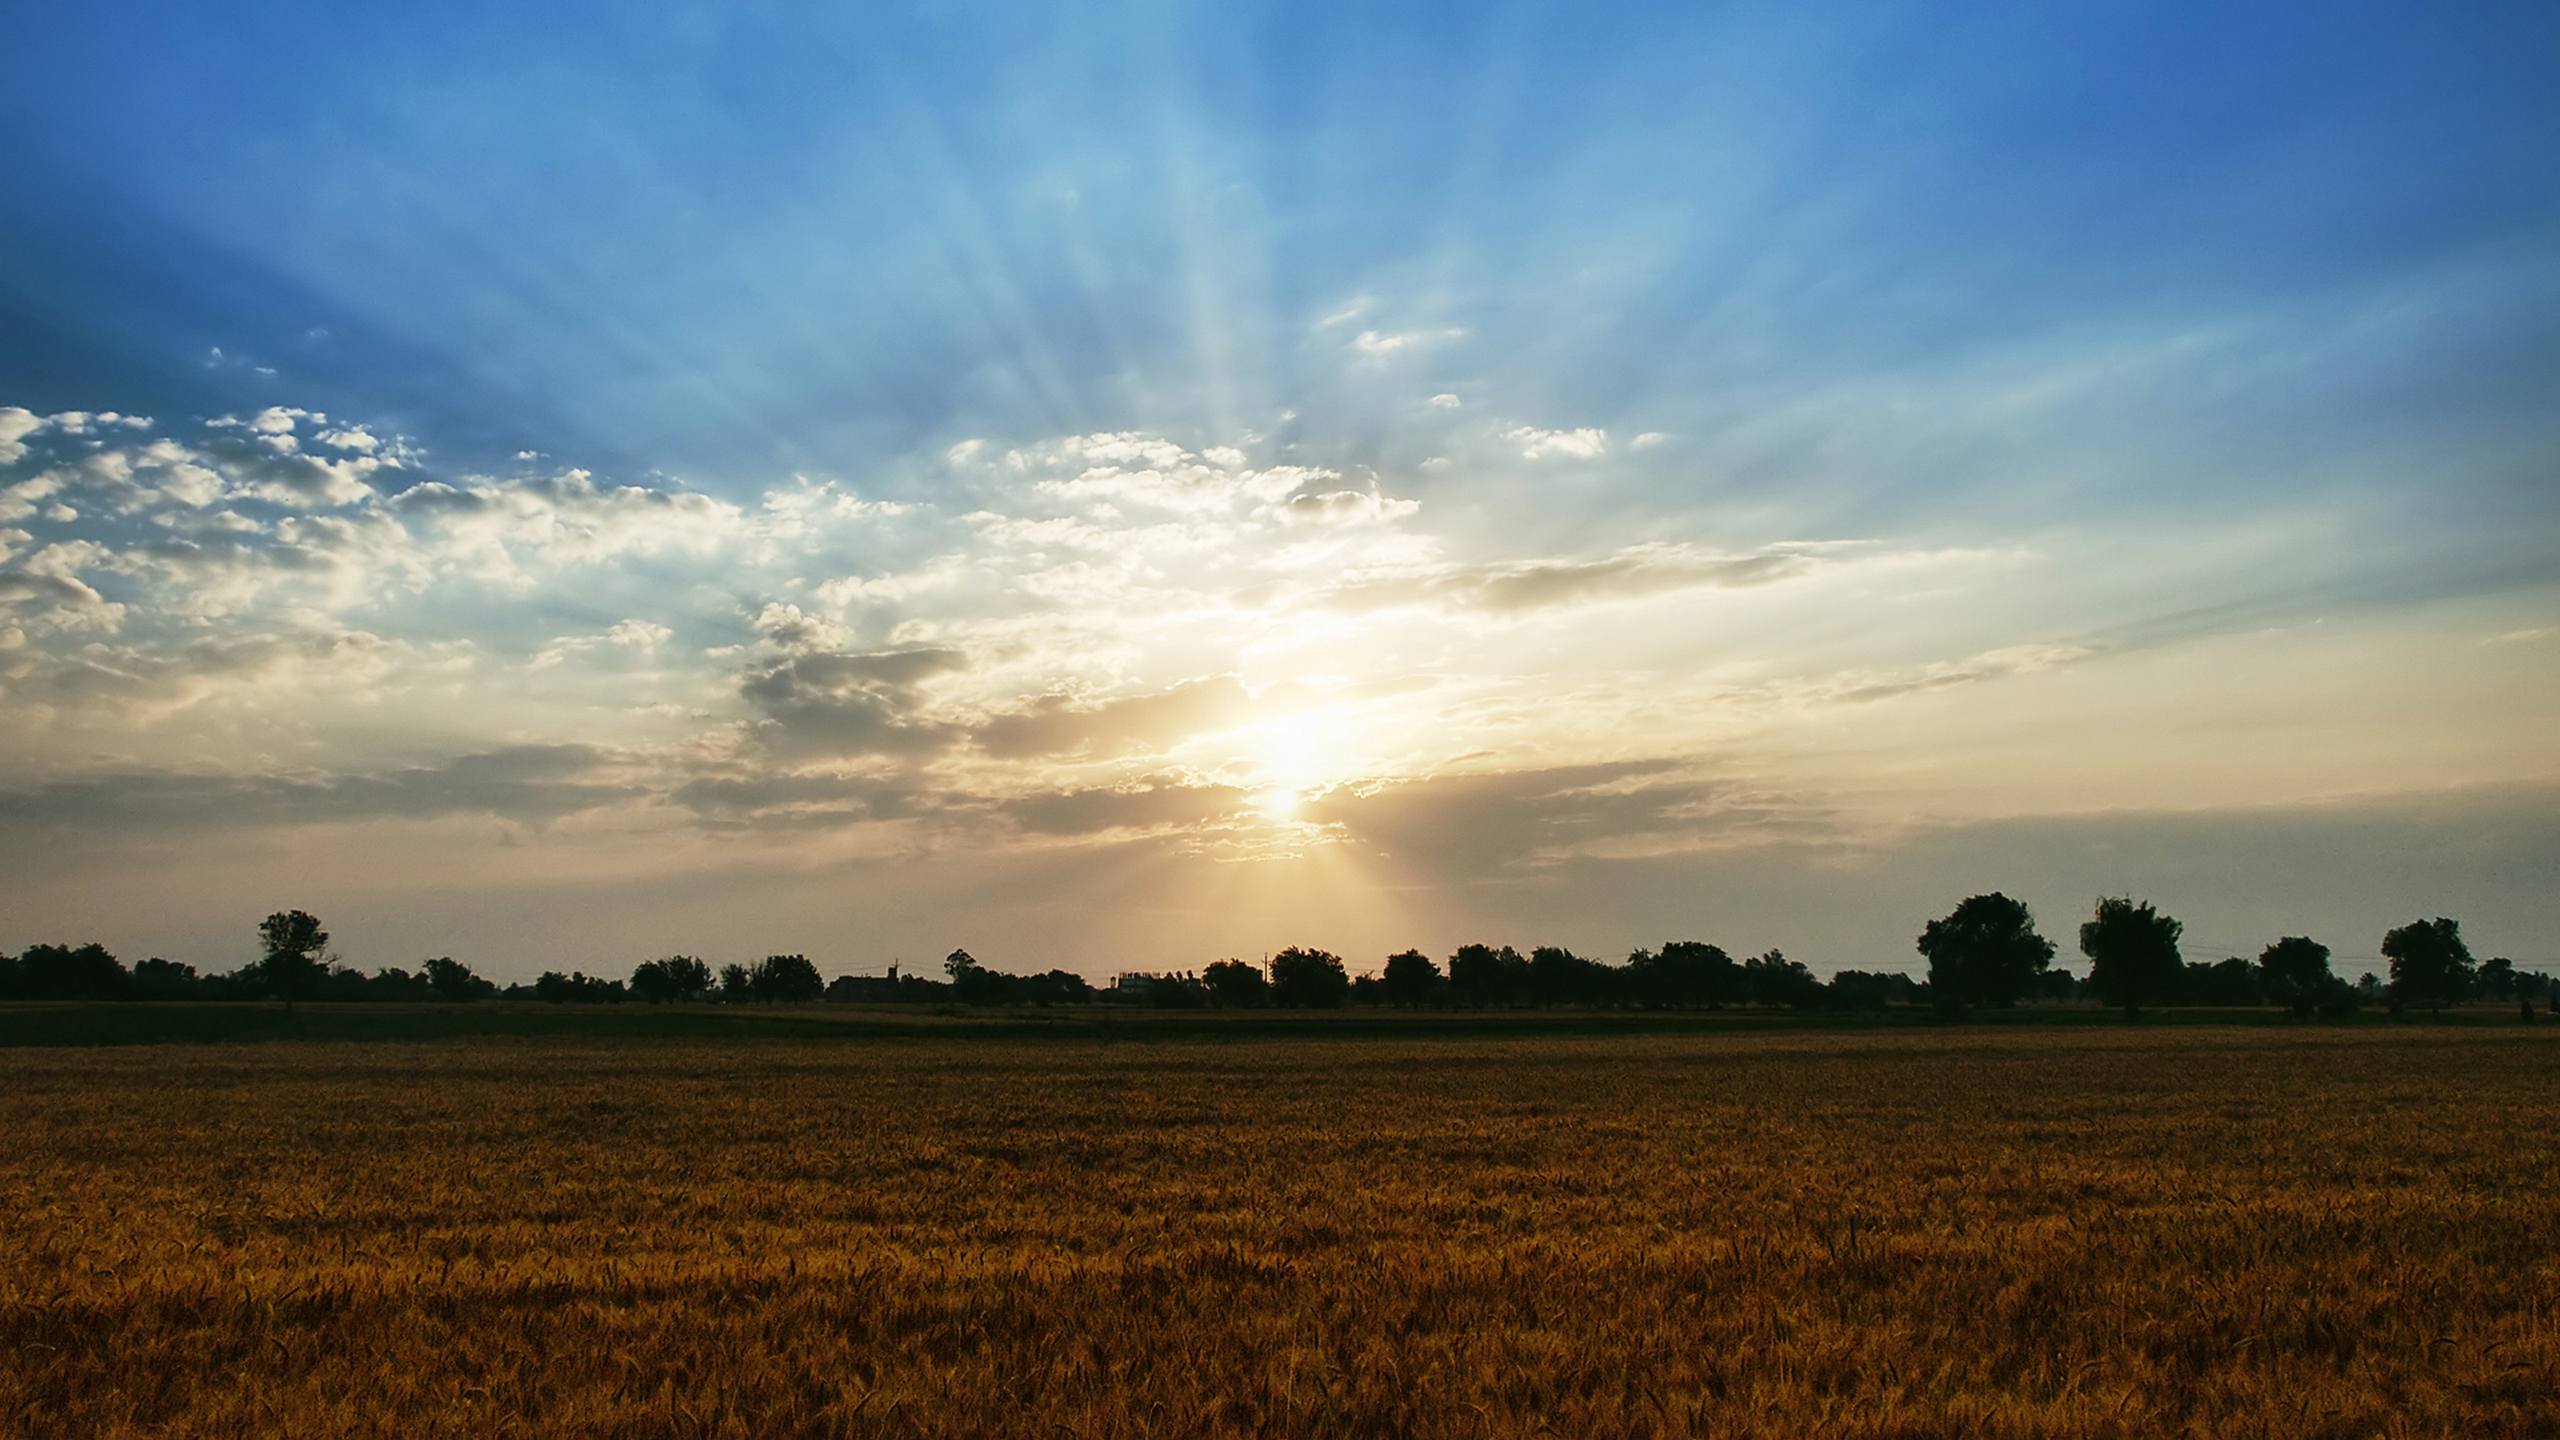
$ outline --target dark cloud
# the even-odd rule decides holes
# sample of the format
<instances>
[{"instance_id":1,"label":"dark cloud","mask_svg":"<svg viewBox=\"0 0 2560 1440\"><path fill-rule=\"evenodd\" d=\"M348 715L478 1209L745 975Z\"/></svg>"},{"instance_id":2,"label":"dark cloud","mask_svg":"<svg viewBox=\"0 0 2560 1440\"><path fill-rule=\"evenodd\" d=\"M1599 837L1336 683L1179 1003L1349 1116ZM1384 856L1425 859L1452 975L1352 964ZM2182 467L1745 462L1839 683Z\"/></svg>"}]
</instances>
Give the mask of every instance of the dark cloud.
<instances>
[{"instance_id":1,"label":"dark cloud","mask_svg":"<svg viewBox=\"0 0 2560 1440\"><path fill-rule=\"evenodd\" d=\"M1227 728L1255 718L1255 706L1239 681L1230 675L1186 682L1160 692L1093 704L1062 694L1045 695L1021 711L995 717L974 732L978 745L990 755L1007 759L1085 753L1108 755L1161 749L1193 734Z\"/></svg>"},{"instance_id":2,"label":"dark cloud","mask_svg":"<svg viewBox=\"0 0 2560 1440\"><path fill-rule=\"evenodd\" d=\"M1199 827L1232 815L1247 802L1247 792L1231 786L1167 784L1126 788L1097 788L1047 792L1000 801L996 809L1027 831L1048 835L1088 835L1120 830L1152 830Z\"/></svg>"},{"instance_id":3,"label":"dark cloud","mask_svg":"<svg viewBox=\"0 0 2560 1440\"><path fill-rule=\"evenodd\" d=\"M923 684L935 676L967 667L967 656L944 648L877 652L813 652L794 655L751 670L740 685L740 696L765 717L756 727L757 738L771 751L798 756L912 756L940 750L962 733L956 725L919 719Z\"/></svg>"},{"instance_id":4,"label":"dark cloud","mask_svg":"<svg viewBox=\"0 0 2560 1440\"><path fill-rule=\"evenodd\" d=\"M150 711L180 708L224 687L255 685L263 677L301 672L301 666L325 671L369 666L398 648L369 632L347 631L310 634L249 634L199 639L171 652L95 646L61 655L31 654L0 670L0 695L12 710L27 708L97 720L129 721Z\"/></svg>"},{"instance_id":5,"label":"dark cloud","mask_svg":"<svg viewBox=\"0 0 2560 1440\"><path fill-rule=\"evenodd\" d=\"M528 745L455 757L437 764L374 773L328 776L191 774L163 771L108 772L0 793L0 811L11 828L162 829L308 824L386 819L429 819L476 813L535 825L640 796L640 787L592 778L609 757L583 745Z\"/></svg>"},{"instance_id":6,"label":"dark cloud","mask_svg":"<svg viewBox=\"0 0 2560 1440\"><path fill-rule=\"evenodd\" d=\"M667 795L671 801L705 818L726 822L766 823L780 817L820 813L835 821L896 818L916 810L922 797L912 782L878 777L778 773L704 776L684 782Z\"/></svg>"},{"instance_id":7,"label":"dark cloud","mask_svg":"<svg viewBox=\"0 0 2560 1440\"><path fill-rule=\"evenodd\" d=\"M1689 847L1725 837L1760 837L1822 824L1817 813L1689 775L1680 760L1648 759L1531 770L1459 774L1369 787L1343 787L1308 802L1300 813L1309 821L1340 826L1345 837L1377 851L1411 872L1443 881L1490 878L1528 862L1593 844L1651 841Z\"/></svg>"}]
</instances>

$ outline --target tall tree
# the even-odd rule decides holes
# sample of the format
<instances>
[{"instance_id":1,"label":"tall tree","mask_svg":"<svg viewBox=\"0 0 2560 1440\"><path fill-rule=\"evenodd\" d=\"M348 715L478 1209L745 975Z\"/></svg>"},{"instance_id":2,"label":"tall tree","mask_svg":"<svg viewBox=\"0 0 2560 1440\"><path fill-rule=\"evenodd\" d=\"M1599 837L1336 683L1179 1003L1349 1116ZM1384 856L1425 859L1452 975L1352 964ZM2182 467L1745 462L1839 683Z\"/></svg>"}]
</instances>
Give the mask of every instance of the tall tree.
<instances>
[{"instance_id":1,"label":"tall tree","mask_svg":"<svg viewBox=\"0 0 2560 1440\"><path fill-rule=\"evenodd\" d=\"M272 913L258 926L262 952L259 964L265 987L285 1000L289 1014L296 1002L316 987L327 971L329 936L315 916L300 910Z\"/></svg>"},{"instance_id":2,"label":"tall tree","mask_svg":"<svg viewBox=\"0 0 2560 1440\"><path fill-rule=\"evenodd\" d=\"M1742 962L1741 977L1744 992L1752 1004L1766 1008L1809 1009L1819 1005L1823 998L1823 987L1804 964L1789 959L1779 950L1774 949L1762 955Z\"/></svg>"},{"instance_id":3,"label":"tall tree","mask_svg":"<svg viewBox=\"0 0 2560 1440\"><path fill-rule=\"evenodd\" d=\"M1469 943L1458 948L1449 960L1448 973L1452 993L1457 1002L1477 1008L1506 1004L1516 996L1519 979L1526 969L1526 963L1510 946L1497 947Z\"/></svg>"},{"instance_id":4,"label":"tall tree","mask_svg":"<svg viewBox=\"0 0 2560 1440\"><path fill-rule=\"evenodd\" d=\"M2055 946L2037 931L2029 907L1998 892L1966 898L1948 916L1929 922L1917 942L1918 951L1929 961L1929 983L1933 999L1943 1012L1960 1018L1979 1006L2012 1006L2050 964Z\"/></svg>"},{"instance_id":5,"label":"tall tree","mask_svg":"<svg viewBox=\"0 0 2560 1440\"><path fill-rule=\"evenodd\" d=\"M1342 959L1324 950L1292 946L1272 956L1270 981L1274 1004L1289 1008L1338 1008L1346 1001L1351 983Z\"/></svg>"},{"instance_id":6,"label":"tall tree","mask_svg":"<svg viewBox=\"0 0 2560 1440\"><path fill-rule=\"evenodd\" d=\"M1563 947L1548 945L1533 948L1528 961L1528 988L1536 1004L1546 1006L1596 1003L1599 998L1599 967Z\"/></svg>"},{"instance_id":7,"label":"tall tree","mask_svg":"<svg viewBox=\"0 0 2560 1440\"><path fill-rule=\"evenodd\" d=\"M1214 1005L1233 1008L1251 1008L1261 1006L1268 999L1268 983L1260 968L1241 959L1227 958L1212 963L1202 969L1201 978Z\"/></svg>"},{"instance_id":8,"label":"tall tree","mask_svg":"<svg viewBox=\"0 0 2560 1440\"><path fill-rule=\"evenodd\" d=\"M1718 945L1690 940L1668 941L1652 957L1651 964L1659 971L1652 984L1668 992L1672 1004L1688 1008L1718 1009L1743 994L1742 966Z\"/></svg>"},{"instance_id":9,"label":"tall tree","mask_svg":"<svg viewBox=\"0 0 2560 1440\"><path fill-rule=\"evenodd\" d=\"M2507 957L2494 957L2480 964L2476 978L2480 992L2491 999L2504 1000L2515 998L2518 993L2519 977L2511 959Z\"/></svg>"},{"instance_id":10,"label":"tall tree","mask_svg":"<svg viewBox=\"0 0 2560 1440\"><path fill-rule=\"evenodd\" d=\"M127 992L131 977L118 959L102 945L92 942L75 947L61 944L39 944L28 947L15 961L12 989L0 992L19 998L42 1000L102 1000L119 998Z\"/></svg>"},{"instance_id":11,"label":"tall tree","mask_svg":"<svg viewBox=\"0 0 2560 1440\"><path fill-rule=\"evenodd\" d=\"M2093 918L2080 926L2079 947L2091 963L2088 986L2103 1002L2122 1006L2130 1016L2145 1004L2165 1004L2177 996L2183 965L2179 947L2183 923L2127 896L2098 899Z\"/></svg>"},{"instance_id":12,"label":"tall tree","mask_svg":"<svg viewBox=\"0 0 2560 1440\"><path fill-rule=\"evenodd\" d=\"M2329 947L2307 937L2293 936L2281 938L2264 949L2257 962L2263 988L2270 1002L2284 1006L2296 1016L2308 1016L2338 982L2331 970Z\"/></svg>"},{"instance_id":13,"label":"tall tree","mask_svg":"<svg viewBox=\"0 0 2560 1440\"><path fill-rule=\"evenodd\" d=\"M749 986L758 1000L777 1003L813 1002L824 994L825 983L815 965L802 954L769 955L754 968Z\"/></svg>"},{"instance_id":14,"label":"tall tree","mask_svg":"<svg viewBox=\"0 0 2560 1440\"><path fill-rule=\"evenodd\" d=\"M496 985L478 976L467 964L448 957L435 957L424 962L422 970L426 985L437 999L449 1001L468 1001L480 999L495 993Z\"/></svg>"},{"instance_id":15,"label":"tall tree","mask_svg":"<svg viewBox=\"0 0 2560 1440\"><path fill-rule=\"evenodd\" d=\"M1435 963L1419 950L1409 950L1387 957L1381 979L1385 998L1392 1004L1409 1007L1431 1004L1437 996L1441 983L1440 971Z\"/></svg>"},{"instance_id":16,"label":"tall tree","mask_svg":"<svg viewBox=\"0 0 2560 1440\"><path fill-rule=\"evenodd\" d=\"M2392 994L2400 1005L2437 1011L2467 995L2472 977L2473 958L2460 935L2457 921L2439 916L2431 920L2419 920L2387 932L2380 949L2389 964Z\"/></svg>"}]
</instances>

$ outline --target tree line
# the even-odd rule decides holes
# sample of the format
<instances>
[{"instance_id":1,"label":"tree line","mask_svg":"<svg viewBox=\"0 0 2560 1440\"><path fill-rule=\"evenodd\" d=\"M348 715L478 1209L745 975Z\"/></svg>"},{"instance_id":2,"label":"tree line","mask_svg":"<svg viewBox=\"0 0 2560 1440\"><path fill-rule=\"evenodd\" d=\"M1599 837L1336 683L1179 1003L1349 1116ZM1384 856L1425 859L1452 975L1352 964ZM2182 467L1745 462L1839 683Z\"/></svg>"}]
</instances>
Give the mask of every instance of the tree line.
<instances>
[{"instance_id":1,"label":"tree line","mask_svg":"<svg viewBox=\"0 0 2560 1440\"><path fill-rule=\"evenodd\" d=\"M940 981L912 974L825 977L804 954L779 954L718 967L689 954L641 961L626 980L552 971L503 988L450 956L364 973L339 962L317 917L300 910L276 912L259 923L259 959L231 972L201 976L192 965L155 957L128 968L102 945L36 945L0 959L0 1001L237 1000L416 1002L691 1003L932 1002L979 1006L1053 1006L1115 1001L1165 1008L1541 1008L1872 1010L1929 1007L1952 1018L2023 1003L2093 1000L2134 1013L2166 1006L2278 1007L2298 1016L2343 1015L2368 1007L2436 1010L2469 999L2516 1002L2529 1020L2536 998L2560 1014L2560 983L2498 957L2476 962L2452 918L2420 919L2387 931L2380 944L2390 980L2367 973L2351 984L2332 970L2330 948L2306 936L2280 937L2253 959L2185 960L2182 922L2131 896L2101 897L2077 934L2086 976L2054 966L2055 949L2024 904L2000 893L1973 896L1926 926L1916 941L1927 977L1846 968L1824 981L1777 949L1739 959L1715 944L1686 939L1635 951L1615 965L1556 946L1461 945L1442 962L1410 948L1385 958L1379 969L1354 975L1340 955L1293 945L1259 965L1232 957L1186 972L1132 976L1106 990L1065 969L1014 975L985 966L963 948L950 952Z\"/></svg>"}]
</instances>

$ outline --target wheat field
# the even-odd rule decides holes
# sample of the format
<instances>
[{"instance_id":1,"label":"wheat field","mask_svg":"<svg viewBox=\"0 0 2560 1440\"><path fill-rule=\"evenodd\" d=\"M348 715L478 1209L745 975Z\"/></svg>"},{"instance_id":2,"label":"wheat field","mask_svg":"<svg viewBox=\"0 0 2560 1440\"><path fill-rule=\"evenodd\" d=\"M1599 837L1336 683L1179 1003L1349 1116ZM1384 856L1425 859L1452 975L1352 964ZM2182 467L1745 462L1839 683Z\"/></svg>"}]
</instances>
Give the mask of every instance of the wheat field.
<instances>
[{"instance_id":1,"label":"wheat field","mask_svg":"<svg viewBox=\"0 0 2560 1440\"><path fill-rule=\"evenodd\" d=\"M2560 1028L2041 1028L1617 1036L1207 1037L1151 1043L994 1039L269 1044L0 1053L0 1433L29 1435L1874 1436L2560 1435Z\"/></svg>"}]
</instances>

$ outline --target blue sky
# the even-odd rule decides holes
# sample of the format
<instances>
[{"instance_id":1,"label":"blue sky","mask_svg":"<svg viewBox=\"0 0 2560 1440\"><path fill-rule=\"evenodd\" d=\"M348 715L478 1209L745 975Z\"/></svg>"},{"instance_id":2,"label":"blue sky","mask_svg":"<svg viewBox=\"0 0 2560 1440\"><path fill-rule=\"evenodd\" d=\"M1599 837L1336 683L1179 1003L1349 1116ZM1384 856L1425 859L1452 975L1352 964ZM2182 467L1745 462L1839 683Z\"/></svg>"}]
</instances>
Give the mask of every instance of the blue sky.
<instances>
[{"instance_id":1,"label":"blue sky","mask_svg":"<svg viewBox=\"0 0 2560 1440\"><path fill-rule=\"evenodd\" d=\"M574 19L524 8L91 7L22 37L0 107L13 181L0 267L0 407L149 420L33 428L0 485L40 481L0 568L23 574L4 705L22 712L0 840L53 855L46 922L122 917L138 854L200 832L171 787L278 787L256 846L355 845L376 867L336 882L341 934L436 950L434 894L486 880L449 856L459 833L546 856L524 905L554 937L483 936L500 971L569 943L592 966L649 941L595 924L598 891L679 865L738 875L688 914L777 913L776 948L930 877L963 897L1007 864L1124 867L1164 918L1050 958L1091 968L1255 943L1201 922L1201 894L1244 883L1265 928L1342 895L1339 947L1455 943L1478 913L1604 949L1642 939L1720 877L1900 866L1918 892L1974 880L1925 837L2121 811L2321 819L2323 806L2501 806L2556 777L2536 730L2553 694L2560 361L2560 14L2538 5L2153 6L623 7ZM1519 845L1438 855L1371 806L1506 777ZM1739 901L1762 945L1802 929L1818 963L1881 963L1925 914L1800 921ZM397 713L274 714L254 652L390 698ZM1180 715L1032 761L990 747L1040 717ZM703 781L864 789L862 806L690 811ZM126 945L233 944L212 881ZM611 793L534 801L429 780L478 764ZM1145 820L1041 831L1058 795L1154 796ZM997 928L1028 948L1090 895L1082 878L1036 894ZM2056 877L2050 909L2144 881L2094 863ZM2556 917L2522 888L2473 923L2523 932ZM2182 903L2236 932L2262 916L2207 884ZM37 802L125 786L113 825ZM1652 796L1630 815L1591 803L1590 787ZM834 750L775 737L822 719Z\"/></svg>"}]
</instances>

